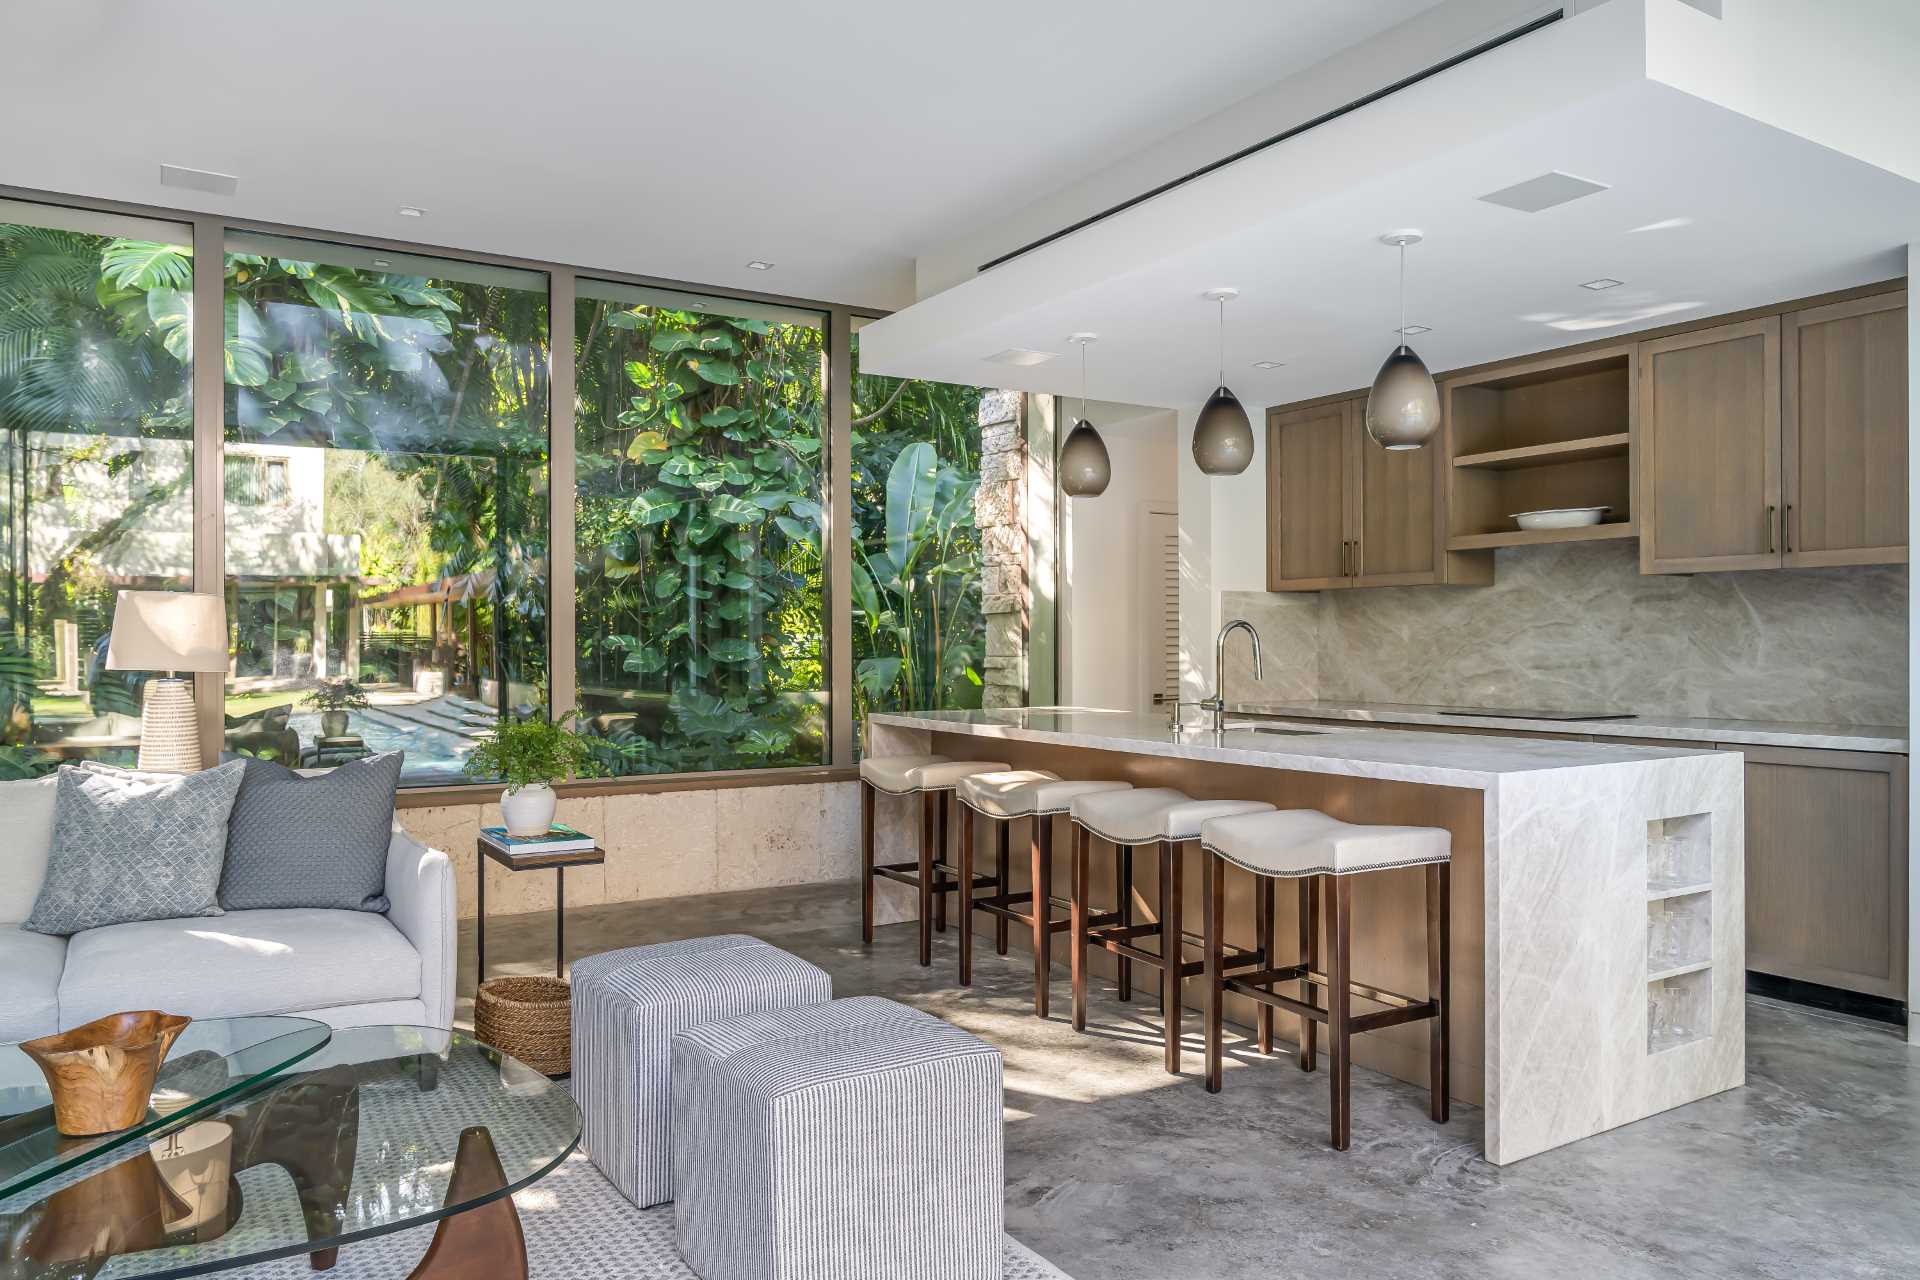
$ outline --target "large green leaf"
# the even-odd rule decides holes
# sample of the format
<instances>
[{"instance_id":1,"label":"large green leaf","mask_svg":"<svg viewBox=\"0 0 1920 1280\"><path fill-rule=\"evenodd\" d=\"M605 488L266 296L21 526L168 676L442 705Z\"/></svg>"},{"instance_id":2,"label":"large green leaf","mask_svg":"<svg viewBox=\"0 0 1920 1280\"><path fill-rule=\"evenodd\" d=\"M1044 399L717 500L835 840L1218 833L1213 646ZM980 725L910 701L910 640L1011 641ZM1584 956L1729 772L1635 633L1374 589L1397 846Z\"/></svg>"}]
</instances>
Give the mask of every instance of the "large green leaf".
<instances>
[{"instance_id":1,"label":"large green leaf","mask_svg":"<svg viewBox=\"0 0 1920 1280\"><path fill-rule=\"evenodd\" d=\"M901 450L889 473L886 489L885 531L888 553L897 564L904 565L912 560L916 545L924 536L932 511L938 476L937 458L933 447L925 442L916 442Z\"/></svg>"},{"instance_id":2,"label":"large green leaf","mask_svg":"<svg viewBox=\"0 0 1920 1280\"><path fill-rule=\"evenodd\" d=\"M190 288L192 275L192 258L190 250L181 246L138 240L117 239L108 243L101 255L101 272L119 288L145 291L160 288L186 290Z\"/></svg>"},{"instance_id":3,"label":"large green leaf","mask_svg":"<svg viewBox=\"0 0 1920 1280\"><path fill-rule=\"evenodd\" d=\"M655 487L647 490L633 499L629 508L629 517L641 525L659 524L669 521L681 511L680 496L665 488Z\"/></svg>"},{"instance_id":4,"label":"large green leaf","mask_svg":"<svg viewBox=\"0 0 1920 1280\"><path fill-rule=\"evenodd\" d=\"M705 381L717 385L736 385L741 378L736 366L724 360L697 358L690 358L686 360L687 367Z\"/></svg>"},{"instance_id":5,"label":"large green leaf","mask_svg":"<svg viewBox=\"0 0 1920 1280\"><path fill-rule=\"evenodd\" d=\"M189 294L168 287L151 289L147 294L147 309L148 315L168 354L184 364L191 360L192 330L191 302Z\"/></svg>"},{"instance_id":6,"label":"large green leaf","mask_svg":"<svg viewBox=\"0 0 1920 1280\"><path fill-rule=\"evenodd\" d=\"M903 668L903 660L897 657L882 657L863 660L856 665L856 679L862 690L872 699L877 699L889 692L898 681Z\"/></svg>"}]
</instances>

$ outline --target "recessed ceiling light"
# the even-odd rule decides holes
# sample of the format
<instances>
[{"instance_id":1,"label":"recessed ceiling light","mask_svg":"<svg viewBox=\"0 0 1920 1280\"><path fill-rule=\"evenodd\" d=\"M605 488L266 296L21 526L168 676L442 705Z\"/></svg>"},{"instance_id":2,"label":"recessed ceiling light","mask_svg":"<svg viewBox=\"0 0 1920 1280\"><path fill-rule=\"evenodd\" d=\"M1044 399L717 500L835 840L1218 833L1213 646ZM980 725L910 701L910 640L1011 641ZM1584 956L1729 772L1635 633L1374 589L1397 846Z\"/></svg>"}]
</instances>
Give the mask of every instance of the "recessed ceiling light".
<instances>
[{"instance_id":1,"label":"recessed ceiling light","mask_svg":"<svg viewBox=\"0 0 1920 1280\"><path fill-rule=\"evenodd\" d=\"M371 265L377 268L387 268L391 266L390 260L382 258L374 258Z\"/></svg>"},{"instance_id":2,"label":"recessed ceiling light","mask_svg":"<svg viewBox=\"0 0 1920 1280\"><path fill-rule=\"evenodd\" d=\"M1027 349L1011 348L985 358L987 362L1008 365L1024 367L1039 365L1059 358L1058 353Z\"/></svg>"},{"instance_id":3,"label":"recessed ceiling light","mask_svg":"<svg viewBox=\"0 0 1920 1280\"><path fill-rule=\"evenodd\" d=\"M422 208L414 206L403 205L398 207L397 211L400 216L415 218L423 217L426 211Z\"/></svg>"},{"instance_id":4,"label":"recessed ceiling light","mask_svg":"<svg viewBox=\"0 0 1920 1280\"><path fill-rule=\"evenodd\" d=\"M1262 360L1254 363L1253 367L1264 370L1271 370L1283 367L1284 362L1269 360Z\"/></svg>"},{"instance_id":5,"label":"recessed ceiling light","mask_svg":"<svg viewBox=\"0 0 1920 1280\"><path fill-rule=\"evenodd\" d=\"M1593 291L1601 291L1620 286L1623 282L1619 280L1605 277L1583 282L1580 287Z\"/></svg>"},{"instance_id":6,"label":"recessed ceiling light","mask_svg":"<svg viewBox=\"0 0 1920 1280\"><path fill-rule=\"evenodd\" d=\"M762 260L753 260L746 263L747 268L759 271L764 271L771 270L775 264Z\"/></svg>"},{"instance_id":7,"label":"recessed ceiling light","mask_svg":"<svg viewBox=\"0 0 1920 1280\"><path fill-rule=\"evenodd\" d=\"M1414 336L1431 332L1431 327L1415 324L1400 328L1395 331L1403 336Z\"/></svg>"}]
</instances>

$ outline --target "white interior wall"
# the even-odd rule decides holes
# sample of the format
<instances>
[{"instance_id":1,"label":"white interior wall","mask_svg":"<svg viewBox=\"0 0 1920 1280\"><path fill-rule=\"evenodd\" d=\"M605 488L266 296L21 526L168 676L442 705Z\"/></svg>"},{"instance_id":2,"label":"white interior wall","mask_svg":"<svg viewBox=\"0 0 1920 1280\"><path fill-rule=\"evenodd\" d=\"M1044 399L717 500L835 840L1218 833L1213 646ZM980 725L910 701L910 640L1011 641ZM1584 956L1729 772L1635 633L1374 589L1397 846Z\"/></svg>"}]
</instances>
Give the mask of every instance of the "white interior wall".
<instances>
[{"instance_id":1,"label":"white interior wall","mask_svg":"<svg viewBox=\"0 0 1920 1280\"><path fill-rule=\"evenodd\" d=\"M1910 766L1908 772L1908 949L1909 1044L1920 1044L1920 796L1916 796L1916 782L1920 772ZM1907 307L1909 328L1908 449L1908 489L1909 547L1920 546L1920 503L1914 499L1920 488L1920 433L1916 433L1914 406L1920 404L1920 307ZM1908 727L1920 723L1920 683L1913 678L1920 670L1920 596L1909 585L1908 601ZM1920 266L1920 236L1907 247L1909 281Z\"/></svg>"},{"instance_id":2,"label":"white interior wall","mask_svg":"<svg viewBox=\"0 0 1920 1280\"><path fill-rule=\"evenodd\" d=\"M1134 419L1110 424L1095 416L1111 457L1113 478L1108 489L1097 498L1064 499L1063 630L1064 638L1060 702L1070 705L1148 710L1151 694L1145 676L1150 599L1146 588L1149 569L1146 514L1153 509L1176 509L1179 492L1173 460L1177 416L1171 410L1156 410Z\"/></svg>"},{"instance_id":3,"label":"white interior wall","mask_svg":"<svg viewBox=\"0 0 1920 1280\"><path fill-rule=\"evenodd\" d=\"M1214 640L1224 620L1221 603L1223 592L1265 591L1266 467L1264 410L1251 405L1255 441L1254 460L1243 474L1231 477L1209 477L1201 473L1192 458L1190 442L1198 410L1179 412L1176 447L1183 555L1181 625L1183 697L1196 699L1211 694L1215 687Z\"/></svg>"}]
</instances>

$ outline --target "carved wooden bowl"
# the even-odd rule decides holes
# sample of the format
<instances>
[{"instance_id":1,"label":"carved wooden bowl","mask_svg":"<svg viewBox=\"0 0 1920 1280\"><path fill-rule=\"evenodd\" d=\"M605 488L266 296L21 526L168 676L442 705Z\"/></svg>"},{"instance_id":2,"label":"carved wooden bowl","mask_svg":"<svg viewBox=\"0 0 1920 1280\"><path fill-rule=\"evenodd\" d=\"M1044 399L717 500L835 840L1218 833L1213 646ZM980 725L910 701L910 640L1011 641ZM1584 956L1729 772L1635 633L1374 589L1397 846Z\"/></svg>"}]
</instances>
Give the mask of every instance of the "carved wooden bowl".
<instances>
[{"instance_id":1,"label":"carved wooden bowl","mask_svg":"<svg viewBox=\"0 0 1920 1280\"><path fill-rule=\"evenodd\" d=\"M52 1094L57 1132L72 1137L100 1135L131 1127L145 1116L160 1064L191 1018L147 1010L111 1014L62 1033L21 1043L18 1047L37 1064L45 1077Z\"/></svg>"}]
</instances>

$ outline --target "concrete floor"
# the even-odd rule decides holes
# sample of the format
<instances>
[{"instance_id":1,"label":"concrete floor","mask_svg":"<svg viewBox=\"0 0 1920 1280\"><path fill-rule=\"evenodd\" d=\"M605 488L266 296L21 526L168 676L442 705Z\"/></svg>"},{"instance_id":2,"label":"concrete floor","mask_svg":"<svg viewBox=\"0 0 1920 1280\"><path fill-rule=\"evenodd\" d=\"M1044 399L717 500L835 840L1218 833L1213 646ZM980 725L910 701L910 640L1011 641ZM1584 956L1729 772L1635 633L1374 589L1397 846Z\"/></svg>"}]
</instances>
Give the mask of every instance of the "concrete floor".
<instances>
[{"instance_id":1,"label":"concrete floor","mask_svg":"<svg viewBox=\"0 0 1920 1280\"><path fill-rule=\"evenodd\" d=\"M1064 971L1056 969L1054 1018L1035 1019L1026 957L977 949L975 987L955 986L953 934L937 935L934 967L913 964L914 926L888 926L870 951L858 944L858 892L838 884L576 909L568 917L572 956L640 943L727 932L753 933L830 971L837 995L882 993L930 1011L989 1039L1006 1054L1007 1229L1078 1280L1211 1280L1228 1277L1482 1277L1569 1280L1585 1277L1860 1277L1920 1275L1920 1056L1886 1027L1750 997L1748 1086L1500 1170L1478 1158L1480 1112L1460 1105L1444 1128L1425 1119L1423 1090L1366 1071L1355 1072L1353 1148L1343 1155L1326 1147L1326 1079L1231 1043L1224 1093L1210 1097L1199 1085L1197 1052L1180 1080L1163 1073L1153 1000L1119 1004L1111 987L1097 983L1086 1037L1070 1031ZM551 971L552 915L494 917L487 935L491 973ZM463 924L460 990L472 992L472 926Z\"/></svg>"}]
</instances>

